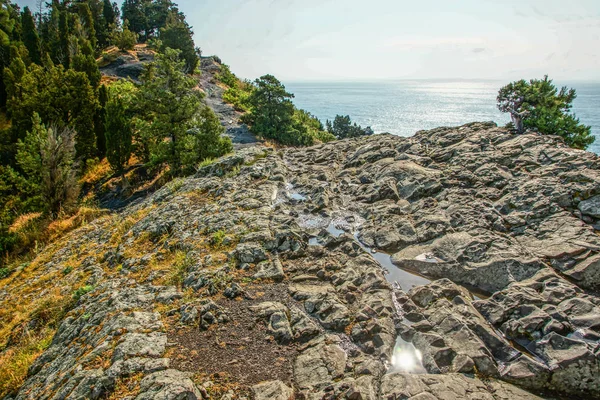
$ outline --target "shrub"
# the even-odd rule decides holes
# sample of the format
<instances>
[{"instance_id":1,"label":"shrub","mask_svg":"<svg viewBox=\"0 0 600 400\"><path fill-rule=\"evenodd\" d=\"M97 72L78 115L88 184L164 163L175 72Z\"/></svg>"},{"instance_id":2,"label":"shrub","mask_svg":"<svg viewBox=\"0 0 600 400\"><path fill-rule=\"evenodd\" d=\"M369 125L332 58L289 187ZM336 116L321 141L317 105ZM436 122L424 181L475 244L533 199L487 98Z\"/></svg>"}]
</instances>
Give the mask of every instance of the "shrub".
<instances>
[{"instance_id":1,"label":"shrub","mask_svg":"<svg viewBox=\"0 0 600 400\"><path fill-rule=\"evenodd\" d=\"M74 301L78 301L81 297L89 293L94 290L94 287L90 285L86 285L86 286L81 287L74 291L72 297Z\"/></svg>"},{"instance_id":2,"label":"shrub","mask_svg":"<svg viewBox=\"0 0 600 400\"><path fill-rule=\"evenodd\" d=\"M576 90L563 87L559 91L547 75L542 80L533 79L529 81L522 80L511 83L501 88L497 98L499 111L510 113L512 122L508 125L518 133L523 133L527 128L544 134L561 136L570 147L581 149L585 149L594 142L595 138L591 133L591 127L581 124L578 118L571 112L572 104L576 96Z\"/></svg>"},{"instance_id":3,"label":"shrub","mask_svg":"<svg viewBox=\"0 0 600 400\"><path fill-rule=\"evenodd\" d=\"M127 21L124 23L123 29L119 31L115 30L111 36L111 42L121 50L125 51L134 49L135 45L137 44L138 38L138 34L129 30Z\"/></svg>"}]
</instances>

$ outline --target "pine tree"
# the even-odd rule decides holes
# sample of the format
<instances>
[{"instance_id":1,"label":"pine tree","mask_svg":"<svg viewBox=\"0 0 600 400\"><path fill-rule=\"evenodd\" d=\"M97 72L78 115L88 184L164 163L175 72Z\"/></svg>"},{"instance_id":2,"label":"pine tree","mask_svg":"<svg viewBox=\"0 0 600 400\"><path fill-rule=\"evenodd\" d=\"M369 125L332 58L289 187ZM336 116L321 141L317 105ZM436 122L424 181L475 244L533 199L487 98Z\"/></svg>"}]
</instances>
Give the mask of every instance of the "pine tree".
<instances>
[{"instance_id":1,"label":"pine tree","mask_svg":"<svg viewBox=\"0 0 600 400\"><path fill-rule=\"evenodd\" d=\"M195 45L193 39L193 33L190 27L185 21L185 17L181 13L177 13L172 11L167 18L165 27L160 29L160 39L162 43L162 50L169 48L181 50L181 57L185 60L187 73L193 73L196 69L199 62L199 58L196 52Z\"/></svg>"},{"instance_id":2,"label":"pine tree","mask_svg":"<svg viewBox=\"0 0 600 400\"><path fill-rule=\"evenodd\" d=\"M86 74L71 69L66 71L62 65L47 67L43 67L33 64L23 74L20 79L15 79L16 83L11 88L11 100L7 106L12 120L12 129L14 141L32 128L31 116L34 112L38 113L43 123L72 127L77 131L77 156L84 159L94 156L96 142L93 119L98 105L95 93ZM14 71L12 75L18 75Z\"/></svg>"},{"instance_id":3,"label":"pine tree","mask_svg":"<svg viewBox=\"0 0 600 400\"><path fill-rule=\"evenodd\" d=\"M96 138L96 145L97 155L102 159L106 154L106 128L105 124L106 114L106 105L108 101L108 89L106 85L101 85L98 90L98 96L99 106L97 110L96 114L94 118L94 123Z\"/></svg>"},{"instance_id":4,"label":"pine tree","mask_svg":"<svg viewBox=\"0 0 600 400\"><path fill-rule=\"evenodd\" d=\"M106 156L111 167L116 173L120 174L130 158L132 149L132 132L131 119L126 113L126 106L124 100L116 92L112 92L106 105L105 129L107 150L106 148Z\"/></svg>"},{"instance_id":5,"label":"pine tree","mask_svg":"<svg viewBox=\"0 0 600 400\"><path fill-rule=\"evenodd\" d=\"M260 136L277 140L284 144L293 144L293 134L290 130L292 126L294 110L293 104L291 100L294 96L286 91L284 85L272 75L264 75L255 81L256 88L249 97L248 102L252 107L252 111L250 117L252 124L251 128L254 133Z\"/></svg>"},{"instance_id":6,"label":"pine tree","mask_svg":"<svg viewBox=\"0 0 600 400\"><path fill-rule=\"evenodd\" d=\"M90 42L83 38L80 39L79 52L72 58L72 67L75 71L84 72L87 76L90 83L94 89L98 88L101 80L101 76Z\"/></svg>"},{"instance_id":7,"label":"pine tree","mask_svg":"<svg viewBox=\"0 0 600 400\"><path fill-rule=\"evenodd\" d=\"M68 11L61 11L59 15L58 33L59 37L58 54L56 54L56 58L59 62L61 64L66 67L70 67L70 61L69 36Z\"/></svg>"},{"instance_id":8,"label":"pine tree","mask_svg":"<svg viewBox=\"0 0 600 400\"><path fill-rule=\"evenodd\" d=\"M143 35L144 42L148 39L148 27L149 23L148 16L146 12L147 7L151 0L125 0L122 7L122 19L129 22L129 29L133 32L139 35Z\"/></svg>"},{"instance_id":9,"label":"pine tree","mask_svg":"<svg viewBox=\"0 0 600 400\"><path fill-rule=\"evenodd\" d=\"M95 49L97 44L96 29L95 31L94 19L90 8L88 3L79 3L78 8L79 6L79 15L81 19L84 28L87 34L87 38L91 45L92 49Z\"/></svg>"},{"instance_id":10,"label":"pine tree","mask_svg":"<svg viewBox=\"0 0 600 400\"><path fill-rule=\"evenodd\" d=\"M63 210L68 210L76 201L79 189L76 178L76 172L74 168L75 144L75 131L70 128L62 128L52 127L47 129L42 123L39 115L33 113L32 128L26 135L23 141L19 141L16 159L19 166L25 175L25 183L29 185L28 191L43 200L44 208L54 216Z\"/></svg>"},{"instance_id":11,"label":"pine tree","mask_svg":"<svg viewBox=\"0 0 600 400\"><path fill-rule=\"evenodd\" d=\"M229 137L223 136L224 130L219 119L213 111L209 107L205 106L201 111L198 117L199 123L196 129L197 133L196 138L196 148L199 150L195 162L207 159L216 158L233 151L231 140Z\"/></svg>"},{"instance_id":12,"label":"pine tree","mask_svg":"<svg viewBox=\"0 0 600 400\"><path fill-rule=\"evenodd\" d=\"M40 42L33 16L30 10L27 6L23 9L21 22L22 24L22 30L23 42L29 53L29 58L31 62L41 65L41 49Z\"/></svg>"}]
</instances>

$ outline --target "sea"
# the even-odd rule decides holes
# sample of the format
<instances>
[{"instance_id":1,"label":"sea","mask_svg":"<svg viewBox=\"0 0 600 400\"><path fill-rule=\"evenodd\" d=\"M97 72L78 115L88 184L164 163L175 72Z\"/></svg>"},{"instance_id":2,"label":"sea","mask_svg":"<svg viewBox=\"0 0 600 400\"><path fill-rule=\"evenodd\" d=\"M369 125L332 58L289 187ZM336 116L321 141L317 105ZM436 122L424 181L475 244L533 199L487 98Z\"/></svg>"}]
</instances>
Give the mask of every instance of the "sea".
<instances>
[{"instance_id":1,"label":"sea","mask_svg":"<svg viewBox=\"0 0 600 400\"><path fill-rule=\"evenodd\" d=\"M322 121L331 120L337 115L350 115L353 121L363 126L371 126L376 133L386 132L401 136L412 136L416 131L444 126L456 126L475 121L493 121L502 126L511 120L509 115L501 113L496 106L496 98L499 88L507 83L503 81L435 80L402 80L400 81L344 82L284 82L287 90L295 95L294 102L297 106L310 112ZM554 82L559 86L575 87L577 94L572 110L581 122L592 127L592 132L598 139L587 149L600 155L600 83L564 82Z\"/></svg>"}]
</instances>

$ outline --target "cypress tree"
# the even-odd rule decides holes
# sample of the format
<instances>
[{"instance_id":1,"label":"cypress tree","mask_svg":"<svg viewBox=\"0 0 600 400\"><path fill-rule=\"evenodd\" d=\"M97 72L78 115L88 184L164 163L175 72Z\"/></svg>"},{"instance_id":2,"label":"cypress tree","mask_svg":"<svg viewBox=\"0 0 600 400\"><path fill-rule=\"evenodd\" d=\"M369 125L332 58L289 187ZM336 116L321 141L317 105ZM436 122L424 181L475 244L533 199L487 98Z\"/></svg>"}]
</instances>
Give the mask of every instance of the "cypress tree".
<instances>
[{"instance_id":1,"label":"cypress tree","mask_svg":"<svg viewBox=\"0 0 600 400\"><path fill-rule=\"evenodd\" d=\"M40 42L33 16L29 8L30 7L25 6L23 10L21 18L22 30L22 36L23 42L29 53L29 57L31 61L36 64L41 64L41 51Z\"/></svg>"},{"instance_id":2,"label":"cypress tree","mask_svg":"<svg viewBox=\"0 0 600 400\"><path fill-rule=\"evenodd\" d=\"M110 0L104 0L103 3L103 16L107 31L109 31L111 25L116 25L117 23L115 11L112 4L111 4Z\"/></svg>"},{"instance_id":3,"label":"cypress tree","mask_svg":"<svg viewBox=\"0 0 600 400\"><path fill-rule=\"evenodd\" d=\"M105 130L106 140L106 156L111 167L115 172L120 174L131 156L132 142L132 136L131 119L126 116L126 107L122 98L117 95L112 95L109 99L106 105Z\"/></svg>"},{"instance_id":4,"label":"cypress tree","mask_svg":"<svg viewBox=\"0 0 600 400\"><path fill-rule=\"evenodd\" d=\"M94 25L94 19L90 8L87 3L79 3L79 14L82 21L83 25L87 32L87 37L92 47L92 49L96 49L97 42L96 31Z\"/></svg>"},{"instance_id":5,"label":"cypress tree","mask_svg":"<svg viewBox=\"0 0 600 400\"><path fill-rule=\"evenodd\" d=\"M106 85L101 85L98 90L98 99L100 107L99 107L95 116L94 124L96 135L96 143L97 153L100 158L106 157L106 130L105 126L106 112L106 107L108 100L108 90Z\"/></svg>"},{"instance_id":6,"label":"cypress tree","mask_svg":"<svg viewBox=\"0 0 600 400\"><path fill-rule=\"evenodd\" d=\"M68 15L67 11L61 11L59 15L59 22L58 26L59 34L59 54L57 54L57 60L64 66L68 68L70 65L69 40L69 34Z\"/></svg>"}]
</instances>

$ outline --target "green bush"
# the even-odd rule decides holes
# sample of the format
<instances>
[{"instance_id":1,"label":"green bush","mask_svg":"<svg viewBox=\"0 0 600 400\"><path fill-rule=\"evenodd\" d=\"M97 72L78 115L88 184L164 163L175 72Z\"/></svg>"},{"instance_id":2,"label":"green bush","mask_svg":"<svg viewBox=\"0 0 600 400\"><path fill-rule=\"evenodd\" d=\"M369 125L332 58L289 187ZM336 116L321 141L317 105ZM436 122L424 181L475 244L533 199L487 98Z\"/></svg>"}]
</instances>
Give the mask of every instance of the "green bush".
<instances>
[{"instance_id":1,"label":"green bush","mask_svg":"<svg viewBox=\"0 0 600 400\"><path fill-rule=\"evenodd\" d=\"M511 83L501 88L497 97L498 109L502 112L510 113L512 122L507 126L520 134L528 129L549 135L560 135L570 147L581 149L585 149L596 140L591 131L591 127L580 123L579 119L571 112L572 104L576 96L576 90L563 87L559 90L547 76L540 80L534 79L528 81L522 80Z\"/></svg>"},{"instance_id":2,"label":"green bush","mask_svg":"<svg viewBox=\"0 0 600 400\"><path fill-rule=\"evenodd\" d=\"M111 38L111 42L121 50L125 51L126 50L132 50L137 43L138 39L138 34L129 30L127 23L126 23L121 31L116 31L112 34Z\"/></svg>"},{"instance_id":3,"label":"green bush","mask_svg":"<svg viewBox=\"0 0 600 400\"><path fill-rule=\"evenodd\" d=\"M86 286L81 287L74 291L73 295L72 296L75 301L77 301L83 296L88 293L89 293L94 290L94 287L90 285L86 285Z\"/></svg>"}]
</instances>

